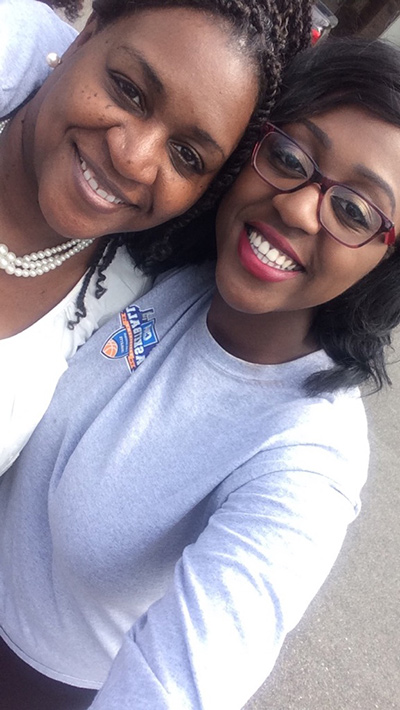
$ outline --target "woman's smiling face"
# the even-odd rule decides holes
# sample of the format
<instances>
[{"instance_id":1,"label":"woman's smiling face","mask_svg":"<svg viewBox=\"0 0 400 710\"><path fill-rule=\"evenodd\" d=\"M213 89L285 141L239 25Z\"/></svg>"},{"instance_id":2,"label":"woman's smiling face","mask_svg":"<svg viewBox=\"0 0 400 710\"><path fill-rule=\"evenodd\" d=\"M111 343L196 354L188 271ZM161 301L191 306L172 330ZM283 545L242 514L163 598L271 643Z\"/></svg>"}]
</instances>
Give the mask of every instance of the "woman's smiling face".
<instances>
[{"instance_id":1,"label":"woman's smiling face","mask_svg":"<svg viewBox=\"0 0 400 710\"><path fill-rule=\"evenodd\" d=\"M381 235L359 249L351 249L335 241L321 226L318 219L319 185L312 184L292 193L279 193L261 179L251 166L247 164L221 205L217 218L217 243L218 247L217 284L220 295L228 306L243 313L258 314L276 311L283 312L303 311L307 320L311 309L336 297L368 273L384 258L388 248ZM398 178L400 161L400 129L356 107L346 106L295 124L283 126L283 130L292 138L314 159L322 174L355 190L372 202L398 227L400 223L400 187ZM262 263L263 253L268 254L268 264Z\"/></svg>"},{"instance_id":2,"label":"woman's smiling face","mask_svg":"<svg viewBox=\"0 0 400 710\"><path fill-rule=\"evenodd\" d=\"M63 61L26 109L23 132L24 161L31 184L37 184L41 211L46 221L58 234L80 238L118 232L148 229L186 211L203 193L237 144L249 120L257 99L258 83L254 65L231 35L229 25L211 16L189 9L157 9L131 14L93 34L94 22L89 26Z\"/></svg>"}]
</instances>

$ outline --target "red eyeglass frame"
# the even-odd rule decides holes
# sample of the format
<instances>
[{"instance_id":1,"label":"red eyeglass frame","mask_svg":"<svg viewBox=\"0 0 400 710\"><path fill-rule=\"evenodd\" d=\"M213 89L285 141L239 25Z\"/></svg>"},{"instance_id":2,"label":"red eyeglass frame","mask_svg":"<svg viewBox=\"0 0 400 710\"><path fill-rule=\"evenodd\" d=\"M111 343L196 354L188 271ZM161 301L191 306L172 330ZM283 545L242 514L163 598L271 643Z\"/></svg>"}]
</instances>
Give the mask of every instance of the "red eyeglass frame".
<instances>
[{"instance_id":1,"label":"red eyeglass frame","mask_svg":"<svg viewBox=\"0 0 400 710\"><path fill-rule=\"evenodd\" d=\"M356 191L344 184L330 179L324 176L313 159L296 140L271 123L267 122L264 127L264 134L255 145L252 152L251 161L251 165L259 177L267 184L274 188L279 193L293 193L311 184L316 184L320 186L320 192L317 209L317 214L320 225L334 240L347 247L353 249L359 248L367 244L380 235L384 235L384 243L389 246L395 243L396 236L394 223L372 202ZM362 243L355 245L350 245L340 240L327 229L322 223L320 219L320 210L322 201L328 189L336 185L344 187L360 197L377 212L381 219L381 225L377 232ZM260 171L256 164L257 155L264 140L268 135L275 132L282 135L298 147L308 158L314 167L314 171L310 178L300 185L290 189L285 190L278 188L267 180Z\"/></svg>"}]
</instances>

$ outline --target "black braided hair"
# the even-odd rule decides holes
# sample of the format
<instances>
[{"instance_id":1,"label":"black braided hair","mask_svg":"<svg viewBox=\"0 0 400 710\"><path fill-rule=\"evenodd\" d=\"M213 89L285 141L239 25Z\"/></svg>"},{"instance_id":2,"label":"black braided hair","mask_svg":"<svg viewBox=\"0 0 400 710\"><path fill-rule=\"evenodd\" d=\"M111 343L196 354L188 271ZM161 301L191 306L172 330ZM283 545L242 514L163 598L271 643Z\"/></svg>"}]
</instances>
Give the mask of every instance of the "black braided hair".
<instances>
[{"instance_id":1,"label":"black braided hair","mask_svg":"<svg viewBox=\"0 0 400 710\"><path fill-rule=\"evenodd\" d=\"M79 15L83 8L83 0L40 0L51 7L55 9L61 9L64 13L68 20L73 21L77 19Z\"/></svg>"},{"instance_id":2,"label":"black braided hair","mask_svg":"<svg viewBox=\"0 0 400 710\"><path fill-rule=\"evenodd\" d=\"M213 256L215 248L214 233L214 207L232 183L249 156L253 146L278 94L282 72L286 64L301 50L309 45L311 22L311 0L94 0L93 7L99 18L100 30L123 16L143 9L172 7L193 8L222 18L231 25L233 35L245 41L243 49L254 63L259 79L259 98L248 127L237 147L202 197L184 214L159 227L134 234L128 233L112 236L118 246L125 245L135 264L147 273L155 275L172 267L198 262ZM101 269L102 282L105 268L98 253L92 263L79 298L78 320L84 316L84 297L91 277ZM108 259L107 266L113 260Z\"/></svg>"},{"instance_id":3,"label":"black braided hair","mask_svg":"<svg viewBox=\"0 0 400 710\"><path fill-rule=\"evenodd\" d=\"M84 277L83 282L76 301L75 319L68 322L68 328L72 330L80 321L81 319L86 317L87 313L85 302L86 294L92 277L96 274L95 293L96 300L101 298L107 290L104 284L106 277L105 271L112 262L118 249L122 242L122 237L100 239L96 250L89 267Z\"/></svg>"}]
</instances>

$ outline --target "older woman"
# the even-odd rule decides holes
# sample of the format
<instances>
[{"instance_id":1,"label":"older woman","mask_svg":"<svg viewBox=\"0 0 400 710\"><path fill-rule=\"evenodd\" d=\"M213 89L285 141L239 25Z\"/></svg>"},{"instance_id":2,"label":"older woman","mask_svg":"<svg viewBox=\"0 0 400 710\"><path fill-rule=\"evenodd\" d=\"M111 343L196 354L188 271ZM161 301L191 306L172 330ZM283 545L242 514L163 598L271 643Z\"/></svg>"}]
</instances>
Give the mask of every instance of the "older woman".
<instances>
[{"instance_id":1,"label":"older woman","mask_svg":"<svg viewBox=\"0 0 400 710\"><path fill-rule=\"evenodd\" d=\"M6 374L0 406L0 474L12 463L46 409L58 379L74 351L112 314L149 289L154 274L185 258L184 249L190 249L191 239L181 239L174 218L189 210L177 223L181 224L211 205L232 180L249 151L253 134L275 97L283 63L308 40L308 0L276 3L272 0L233 1L220 0L184 1L138 0L134 2L97 0L93 17L40 90L29 102L0 123L0 290L2 302L0 321L0 361ZM165 222L170 226L150 236L145 230ZM147 275L133 266L128 250L141 267L147 267Z\"/></svg>"}]
</instances>

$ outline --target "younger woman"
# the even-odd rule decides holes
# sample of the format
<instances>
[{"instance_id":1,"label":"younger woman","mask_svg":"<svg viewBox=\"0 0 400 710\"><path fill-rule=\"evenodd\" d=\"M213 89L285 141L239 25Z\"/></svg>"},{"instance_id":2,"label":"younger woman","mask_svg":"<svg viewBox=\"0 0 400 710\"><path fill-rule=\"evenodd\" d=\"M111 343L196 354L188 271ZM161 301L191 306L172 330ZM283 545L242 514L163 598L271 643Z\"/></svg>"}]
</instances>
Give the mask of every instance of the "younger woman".
<instances>
[{"instance_id":1,"label":"younger woman","mask_svg":"<svg viewBox=\"0 0 400 710\"><path fill-rule=\"evenodd\" d=\"M179 223L209 207L234 177L250 150L251 138L274 98L283 64L288 57L304 45L308 35L307 10L310 1L238 0L168 0L95 0L95 14L38 93L10 118L0 122L0 363L7 376L3 384L0 411L0 474L12 463L45 410L69 357L109 316L149 289L152 279L133 267L126 249L153 274L167 267L159 263L168 258L175 264L191 244L182 242L171 221L197 203ZM150 236L143 231L168 221L170 227ZM143 234L133 240L128 232L140 230ZM241 138L250 120L249 132Z\"/></svg>"},{"instance_id":2,"label":"younger woman","mask_svg":"<svg viewBox=\"0 0 400 710\"><path fill-rule=\"evenodd\" d=\"M29 701L36 697L40 708L51 693L51 710L63 707L88 707L90 695L84 688L101 689L90 707L94 710L221 710L239 710L270 672L286 634L296 624L332 566L349 524L357 514L368 461L366 421L357 385L370 378L379 385L386 379L383 350L400 318L400 254L396 237L400 220L400 57L395 48L355 40L322 45L297 59L287 77L285 92L249 163L222 202L217 217L217 263L168 274L153 289L98 331L73 359L44 418L16 464L0 483L2 626L2 665L6 669L8 710L21 710L23 680L29 678Z\"/></svg>"}]
</instances>

